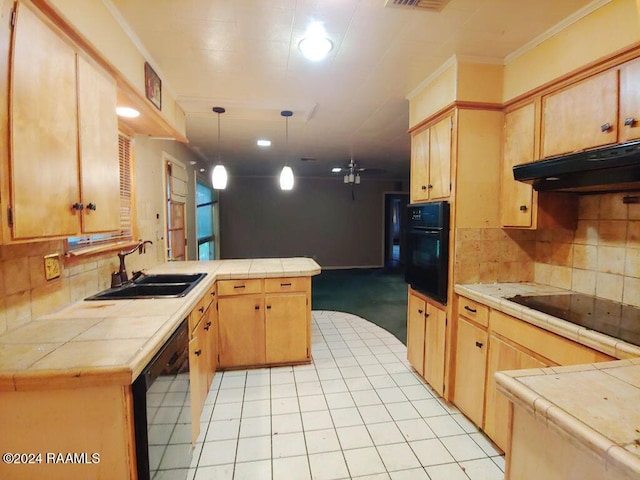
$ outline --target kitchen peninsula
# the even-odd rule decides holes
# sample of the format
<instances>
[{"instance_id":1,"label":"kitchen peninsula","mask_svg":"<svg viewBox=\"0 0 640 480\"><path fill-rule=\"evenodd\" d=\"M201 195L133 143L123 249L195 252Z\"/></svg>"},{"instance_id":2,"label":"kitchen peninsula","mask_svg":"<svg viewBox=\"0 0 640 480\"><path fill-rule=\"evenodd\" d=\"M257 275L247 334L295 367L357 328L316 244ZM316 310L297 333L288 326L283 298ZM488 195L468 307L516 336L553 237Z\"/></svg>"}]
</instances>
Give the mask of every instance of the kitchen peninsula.
<instances>
[{"instance_id":1,"label":"kitchen peninsula","mask_svg":"<svg viewBox=\"0 0 640 480\"><path fill-rule=\"evenodd\" d=\"M131 385L174 331L187 320L192 343L199 336L199 351L214 350L204 354L209 362L196 361L209 383L219 363L228 368L311 362L311 318L310 277L321 272L315 260L304 258L274 258L199 262L169 262L151 269L146 273L207 273L185 298L79 301L0 336L0 449L3 453L42 454L40 463L35 456L31 464L0 463L0 476L4 479L41 478L106 478L137 479ZM250 298L252 316L261 320L233 331L233 321L243 318L235 307L230 309L228 319L220 304L234 286L245 285L235 298ZM50 452L78 453L81 463L47 464L45 455ZM199 427L199 410L205 402L200 381L200 390L191 392L194 435ZM295 346L279 323L274 327L269 323L272 318L296 326ZM234 346L259 354L253 359L236 355L228 349ZM293 304L294 320L278 311L278 304L287 310ZM252 343L246 345L235 344L234 331ZM92 461L92 454L98 454L98 462ZM293 352L290 360L287 352Z\"/></svg>"}]
</instances>

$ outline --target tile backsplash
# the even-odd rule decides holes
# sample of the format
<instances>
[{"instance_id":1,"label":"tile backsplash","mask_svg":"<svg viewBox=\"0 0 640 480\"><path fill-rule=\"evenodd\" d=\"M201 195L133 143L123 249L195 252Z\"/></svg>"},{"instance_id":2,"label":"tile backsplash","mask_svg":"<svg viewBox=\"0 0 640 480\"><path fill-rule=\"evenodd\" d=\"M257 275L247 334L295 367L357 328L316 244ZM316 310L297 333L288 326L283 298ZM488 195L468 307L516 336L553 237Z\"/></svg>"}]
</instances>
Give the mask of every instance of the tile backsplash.
<instances>
[{"instance_id":1,"label":"tile backsplash","mask_svg":"<svg viewBox=\"0 0 640 480\"><path fill-rule=\"evenodd\" d=\"M118 259L114 251L105 254L71 262L64 260L64 241L59 240L13 245L0 245L0 334L18 327L38 317L110 287L111 272L118 269ZM45 277L44 264L44 256L57 253L61 256L61 274L59 278L47 281ZM127 268L129 272L149 267L157 263L153 255L133 255L127 257Z\"/></svg>"},{"instance_id":2,"label":"tile backsplash","mask_svg":"<svg viewBox=\"0 0 640 480\"><path fill-rule=\"evenodd\" d=\"M456 230L455 283L527 282L531 281L563 288L640 307L640 204L624 204L623 197L640 195L635 193L580 195L577 227L575 231L558 229L550 230L511 230L495 228L484 229L474 228Z\"/></svg>"}]
</instances>

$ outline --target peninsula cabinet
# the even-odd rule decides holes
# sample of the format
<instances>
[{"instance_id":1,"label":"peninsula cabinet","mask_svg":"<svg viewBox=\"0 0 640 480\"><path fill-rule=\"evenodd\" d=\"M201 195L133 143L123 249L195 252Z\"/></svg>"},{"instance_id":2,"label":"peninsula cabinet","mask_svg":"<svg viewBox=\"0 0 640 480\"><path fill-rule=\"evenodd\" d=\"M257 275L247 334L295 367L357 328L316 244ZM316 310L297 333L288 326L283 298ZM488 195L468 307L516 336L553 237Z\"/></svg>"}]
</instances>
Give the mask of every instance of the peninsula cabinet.
<instances>
[{"instance_id":1,"label":"peninsula cabinet","mask_svg":"<svg viewBox=\"0 0 640 480\"><path fill-rule=\"evenodd\" d=\"M33 240L115 230L119 229L119 170L115 80L82 55L74 45L40 18L37 13L24 3L18 2L16 8L16 22L13 30L10 72L9 141L10 202L4 205L8 225L2 225L11 232L3 237L3 241Z\"/></svg>"},{"instance_id":2,"label":"peninsula cabinet","mask_svg":"<svg viewBox=\"0 0 640 480\"><path fill-rule=\"evenodd\" d=\"M438 394L444 395L445 352L446 332L446 312L440 307L423 295L409 288L408 298L407 329L407 359L413 367Z\"/></svg>"},{"instance_id":3,"label":"peninsula cabinet","mask_svg":"<svg viewBox=\"0 0 640 480\"><path fill-rule=\"evenodd\" d=\"M541 147L542 157L548 157L606 145L616 143L618 136L618 70L610 70L603 73L596 75L560 91L542 97L542 143Z\"/></svg>"},{"instance_id":4,"label":"peninsula cabinet","mask_svg":"<svg viewBox=\"0 0 640 480\"><path fill-rule=\"evenodd\" d=\"M220 368L234 368L310 362L310 340L311 305L310 298L310 278L305 277L252 279L240 280L218 280L218 356Z\"/></svg>"},{"instance_id":5,"label":"peninsula cabinet","mask_svg":"<svg viewBox=\"0 0 640 480\"><path fill-rule=\"evenodd\" d=\"M452 133L453 125L453 116L449 115L432 125L412 135L411 164L411 176L410 195L412 203L448 198L451 192Z\"/></svg>"}]
</instances>

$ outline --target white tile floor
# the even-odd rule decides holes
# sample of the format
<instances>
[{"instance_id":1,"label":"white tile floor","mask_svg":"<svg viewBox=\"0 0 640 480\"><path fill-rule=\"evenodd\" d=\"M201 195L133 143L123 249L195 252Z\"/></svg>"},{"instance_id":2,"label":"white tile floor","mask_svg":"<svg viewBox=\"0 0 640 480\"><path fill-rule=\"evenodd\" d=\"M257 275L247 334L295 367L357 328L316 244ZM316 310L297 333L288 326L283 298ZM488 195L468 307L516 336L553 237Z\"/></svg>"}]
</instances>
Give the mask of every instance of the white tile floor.
<instances>
[{"instance_id":1,"label":"white tile floor","mask_svg":"<svg viewBox=\"0 0 640 480\"><path fill-rule=\"evenodd\" d=\"M195 480L260 479L275 480L389 479L398 480L503 480L504 459L486 438L458 410L438 399L430 389L412 370L406 360L406 347L387 331L357 316L340 312L314 311L312 341L313 365L216 373L203 414L202 432L196 447L189 476Z\"/></svg>"}]
</instances>

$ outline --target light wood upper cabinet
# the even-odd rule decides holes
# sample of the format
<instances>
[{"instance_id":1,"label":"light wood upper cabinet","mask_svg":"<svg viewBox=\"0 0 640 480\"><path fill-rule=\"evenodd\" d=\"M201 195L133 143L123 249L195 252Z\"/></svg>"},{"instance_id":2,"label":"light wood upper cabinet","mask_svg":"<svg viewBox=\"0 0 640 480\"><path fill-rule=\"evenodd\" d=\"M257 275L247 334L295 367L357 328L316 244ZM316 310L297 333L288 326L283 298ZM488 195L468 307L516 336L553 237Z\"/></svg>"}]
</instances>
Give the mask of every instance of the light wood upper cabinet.
<instances>
[{"instance_id":1,"label":"light wood upper cabinet","mask_svg":"<svg viewBox=\"0 0 640 480\"><path fill-rule=\"evenodd\" d=\"M446 330L446 312L436 307L432 304L428 303L425 327L424 352L424 378L438 394L444 395L444 388L445 356Z\"/></svg>"},{"instance_id":2,"label":"light wood upper cabinet","mask_svg":"<svg viewBox=\"0 0 640 480\"><path fill-rule=\"evenodd\" d=\"M120 230L120 204L119 185L120 181L118 151L118 125L115 113L116 97L116 84L114 79L79 55L78 60L78 94L80 167L81 179L81 196L84 207L82 211L82 232L89 233Z\"/></svg>"},{"instance_id":3,"label":"light wood upper cabinet","mask_svg":"<svg viewBox=\"0 0 640 480\"><path fill-rule=\"evenodd\" d=\"M452 135L452 116L447 116L435 124L412 135L411 170L411 202L414 203L450 197L452 151L451 147Z\"/></svg>"},{"instance_id":4,"label":"light wood upper cabinet","mask_svg":"<svg viewBox=\"0 0 640 480\"><path fill-rule=\"evenodd\" d=\"M78 54L78 49L53 29L25 4L18 3L12 42L10 85L10 199L11 213L8 221L12 240L49 238L118 230L120 225L118 141L115 81L98 67Z\"/></svg>"},{"instance_id":5,"label":"light wood upper cabinet","mask_svg":"<svg viewBox=\"0 0 640 480\"><path fill-rule=\"evenodd\" d=\"M532 227L533 189L531 185L514 180L513 175L513 166L534 161L535 127L535 103L530 103L505 114L503 163L501 201L501 218L502 226L523 227Z\"/></svg>"},{"instance_id":6,"label":"light wood upper cabinet","mask_svg":"<svg viewBox=\"0 0 640 480\"><path fill-rule=\"evenodd\" d=\"M407 358L409 362L420 375L424 377L424 360L425 338L426 303L424 299L414 294L409 289L408 301L407 324Z\"/></svg>"},{"instance_id":7,"label":"light wood upper cabinet","mask_svg":"<svg viewBox=\"0 0 640 480\"><path fill-rule=\"evenodd\" d=\"M548 157L616 143L618 136L618 70L611 70L590 78L558 92L542 97L542 157Z\"/></svg>"},{"instance_id":8,"label":"light wood upper cabinet","mask_svg":"<svg viewBox=\"0 0 640 480\"><path fill-rule=\"evenodd\" d=\"M10 95L10 164L11 176L13 239L35 238L42 236L68 236L80 232L80 217L72 209L72 205L80 201L79 180L76 94L76 54L73 47L58 36L29 8L20 2L17 6L16 22L13 38Z\"/></svg>"},{"instance_id":9,"label":"light wood upper cabinet","mask_svg":"<svg viewBox=\"0 0 640 480\"><path fill-rule=\"evenodd\" d=\"M640 138L640 88L637 87L640 85L640 60L635 60L621 66L620 71L620 104L619 127L619 141L624 142Z\"/></svg>"}]
</instances>

